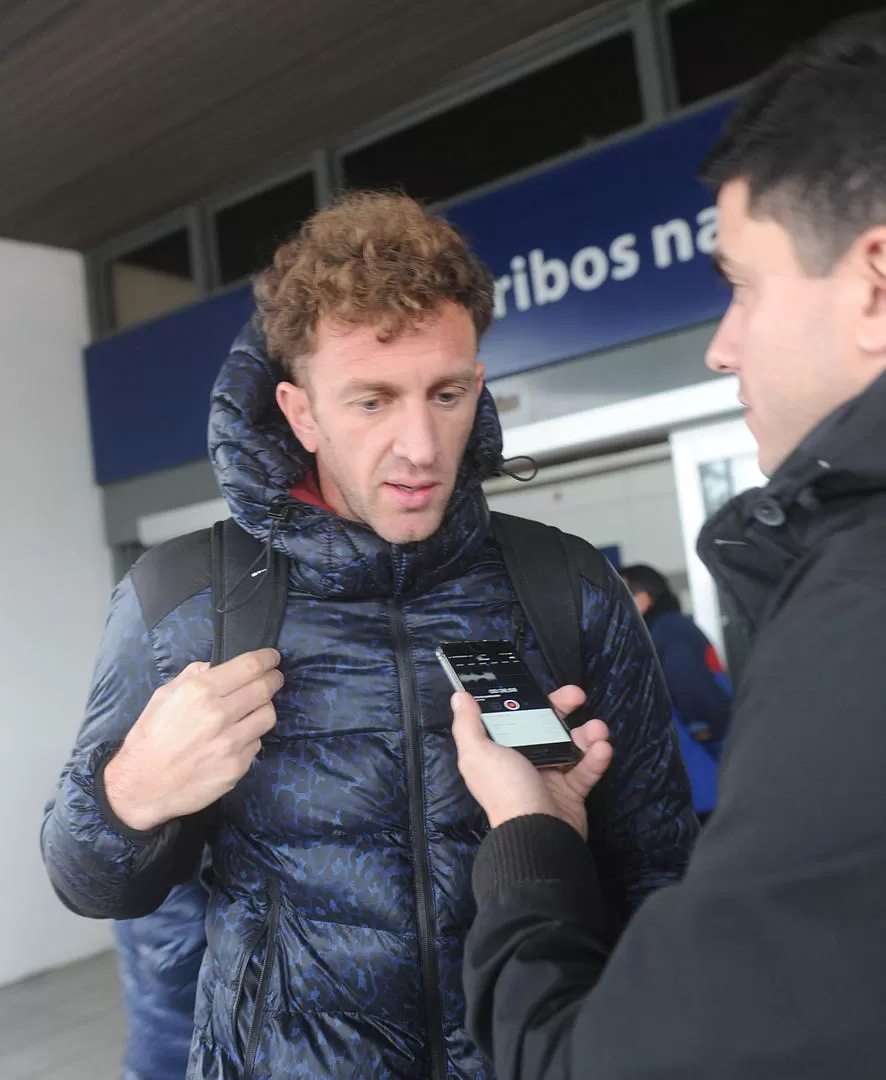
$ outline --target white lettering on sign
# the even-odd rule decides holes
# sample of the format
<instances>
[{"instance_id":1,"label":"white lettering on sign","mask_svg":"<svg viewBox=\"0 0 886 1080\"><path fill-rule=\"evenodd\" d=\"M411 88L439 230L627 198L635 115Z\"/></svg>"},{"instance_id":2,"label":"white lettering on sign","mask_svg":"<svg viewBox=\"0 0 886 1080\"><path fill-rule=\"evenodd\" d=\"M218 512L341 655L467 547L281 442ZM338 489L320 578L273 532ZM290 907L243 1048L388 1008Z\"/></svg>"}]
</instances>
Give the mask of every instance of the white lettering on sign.
<instances>
[{"instance_id":1,"label":"white lettering on sign","mask_svg":"<svg viewBox=\"0 0 886 1080\"><path fill-rule=\"evenodd\" d=\"M618 282L630 280L639 272L642 264L637 234L625 233L614 238L607 247L589 245L578 249L568 262L560 258L547 256L541 248L532 249L527 256L515 255L510 262L511 273L500 277L495 281L494 312L496 319L505 318L511 310L521 312L560 302L572 288L592 293L610 280ZM693 225L679 217L653 227L649 238L652 261L657 270L666 270L673 266L690 262L698 255L711 256L716 249L718 230L717 208L712 206L700 211Z\"/></svg>"}]
</instances>

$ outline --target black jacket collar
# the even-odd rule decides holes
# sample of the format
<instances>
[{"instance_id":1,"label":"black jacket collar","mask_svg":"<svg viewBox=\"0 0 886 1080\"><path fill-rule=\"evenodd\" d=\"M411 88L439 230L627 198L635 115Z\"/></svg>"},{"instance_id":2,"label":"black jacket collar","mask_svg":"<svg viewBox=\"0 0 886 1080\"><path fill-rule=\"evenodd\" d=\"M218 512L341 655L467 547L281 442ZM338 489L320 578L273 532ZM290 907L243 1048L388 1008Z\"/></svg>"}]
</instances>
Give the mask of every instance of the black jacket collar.
<instances>
[{"instance_id":1,"label":"black jacket collar","mask_svg":"<svg viewBox=\"0 0 886 1080\"><path fill-rule=\"evenodd\" d=\"M749 630L754 628L793 568L817 549L824 537L849 524L869 497L886 491L886 373L861 394L833 412L801 444L765 487L744 492L731 501L708 522L699 537L698 552L722 589L727 593Z\"/></svg>"}]
</instances>

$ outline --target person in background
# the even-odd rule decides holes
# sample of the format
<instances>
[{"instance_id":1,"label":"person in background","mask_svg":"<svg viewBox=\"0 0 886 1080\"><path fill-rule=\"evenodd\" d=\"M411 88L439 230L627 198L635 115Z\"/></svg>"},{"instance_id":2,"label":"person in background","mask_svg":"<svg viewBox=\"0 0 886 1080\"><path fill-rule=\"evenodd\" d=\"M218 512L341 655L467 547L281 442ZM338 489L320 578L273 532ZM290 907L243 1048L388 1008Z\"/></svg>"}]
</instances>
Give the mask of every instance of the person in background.
<instances>
[{"instance_id":1,"label":"person in background","mask_svg":"<svg viewBox=\"0 0 886 1080\"><path fill-rule=\"evenodd\" d=\"M680 602L665 576L650 566L638 564L620 570L647 625L660 660L674 709L674 716L682 752L690 777L695 809L700 821L705 822L716 805L718 767L721 749L728 727L732 704L732 689L716 650L693 620L681 610Z\"/></svg>"}]
</instances>

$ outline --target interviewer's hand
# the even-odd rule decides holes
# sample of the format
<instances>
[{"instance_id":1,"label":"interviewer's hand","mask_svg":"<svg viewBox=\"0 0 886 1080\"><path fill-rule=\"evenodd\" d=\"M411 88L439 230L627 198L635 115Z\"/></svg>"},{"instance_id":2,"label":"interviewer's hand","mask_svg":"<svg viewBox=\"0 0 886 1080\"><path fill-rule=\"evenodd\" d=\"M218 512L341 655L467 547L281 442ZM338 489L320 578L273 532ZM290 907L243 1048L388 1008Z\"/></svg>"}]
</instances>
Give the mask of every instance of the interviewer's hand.
<instances>
[{"instance_id":1,"label":"interviewer's hand","mask_svg":"<svg viewBox=\"0 0 886 1080\"><path fill-rule=\"evenodd\" d=\"M576 766L538 769L516 750L496 744L487 735L476 700L468 693L458 693L451 698L454 716L453 733L458 751L459 769L470 791L486 813L493 828L513 818L530 814L547 814L563 820L587 839L588 827L585 800L610 763L612 755L607 726L601 720L592 720L572 732L575 741L585 756ZM574 686L565 686L550 696L551 704L562 718L581 706L585 699L584 691Z\"/></svg>"}]
</instances>

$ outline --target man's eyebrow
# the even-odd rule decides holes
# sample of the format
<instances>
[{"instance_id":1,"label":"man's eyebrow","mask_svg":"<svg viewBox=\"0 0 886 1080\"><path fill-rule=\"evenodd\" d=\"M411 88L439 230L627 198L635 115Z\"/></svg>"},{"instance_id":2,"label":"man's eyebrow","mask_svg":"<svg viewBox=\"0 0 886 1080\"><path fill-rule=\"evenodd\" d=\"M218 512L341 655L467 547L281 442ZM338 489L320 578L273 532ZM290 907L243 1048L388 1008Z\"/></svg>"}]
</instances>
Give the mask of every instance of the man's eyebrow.
<instances>
[{"instance_id":1,"label":"man's eyebrow","mask_svg":"<svg viewBox=\"0 0 886 1080\"><path fill-rule=\"evenodd\" d=\"M358 394L365 394L369 393L376 394L394 394L396 391L394 387L379 380L373 380L355 379L345 383L341 390L341 396L346 397Z\"/></svg>"},{"instance_id":2,"label":"man's eyebrow","mask_svg":"<svg viewBox=\"0 0 886 1080\"><path fill-rule=\"evenodd\" d=\"M476 371L473 369L461 369L447 373L436 382L435 387L436 388L448 385L455 385L468 387L476 380Z\"/></svg>"},{"instance_id":3,"label":"man's eyebrow","mask_svg":"<svg viewBox=\"0 0 886 1080\"><path fill-rule=\"evenodd\" d=\"M366 394L387 394L396 396L400 391L397 387L379 380L357 378L345 383L339 394L343 397ZM433 389L451 385L469 387L476 378L475 372L467 369L463 369L445 374L435 382Z\"/></svg>"}]
</instances>

